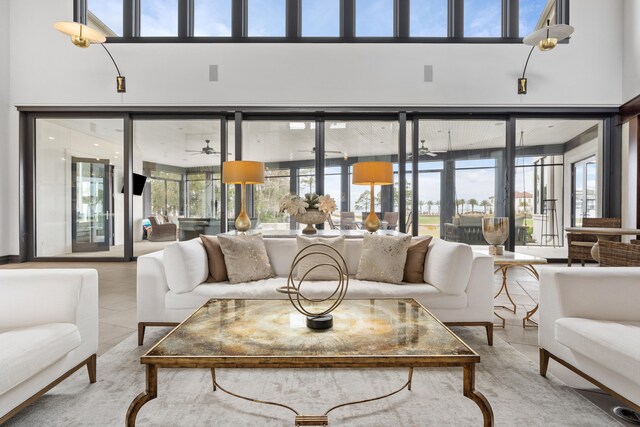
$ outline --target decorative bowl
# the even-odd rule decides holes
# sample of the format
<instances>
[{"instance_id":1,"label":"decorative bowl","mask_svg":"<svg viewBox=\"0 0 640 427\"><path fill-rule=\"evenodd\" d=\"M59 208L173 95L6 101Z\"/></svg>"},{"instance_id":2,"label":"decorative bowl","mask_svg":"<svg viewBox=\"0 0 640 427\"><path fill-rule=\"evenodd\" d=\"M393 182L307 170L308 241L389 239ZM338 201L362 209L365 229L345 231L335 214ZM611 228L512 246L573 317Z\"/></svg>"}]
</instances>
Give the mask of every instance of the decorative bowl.
<instances>
[{"instance_id":1,"label":"decorative bowl","mask_svg":"<svg viewBox=\"0 0 640 427\"><path fill-rule=\"evenodd\" d=\"M303 234L313 234L317 233L317 229L313 225L324 223L328 215L316 209L309 209L304 213L300 214L292 215L292 217L297 223L308 224L302 231Z\"/></svg>"}]
</instances>

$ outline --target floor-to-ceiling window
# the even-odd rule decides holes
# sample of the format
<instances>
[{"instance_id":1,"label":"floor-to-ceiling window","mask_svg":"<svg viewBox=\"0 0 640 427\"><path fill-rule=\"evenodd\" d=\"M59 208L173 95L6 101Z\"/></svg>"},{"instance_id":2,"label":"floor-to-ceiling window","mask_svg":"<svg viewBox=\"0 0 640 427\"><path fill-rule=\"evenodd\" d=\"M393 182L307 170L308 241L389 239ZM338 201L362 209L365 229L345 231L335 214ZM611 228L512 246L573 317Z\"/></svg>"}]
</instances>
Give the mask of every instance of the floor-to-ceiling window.
<instances>
[{"instance_id":1,"label":"floor-to-ceiling window","mask_svg":"<svg viewBox=\"0 0 640 427\"><path fill-rule=\"evenodd\" d=\"M252 221L252 226L264 230L295 229L301 226L290 219L288 214L279 212L280 199L289 192L303 196L307 193L315 192L315 121L309 120L245 120L242 125L243 133L243 144L242 159L260 161L265 163L265 183L252 186L248 192L248 204L247 209Z\"/></svg>"},{"instance_id":2,"label":"floor-to-ceiling window","mask_svg":"<svg viewBox=\"0 0 640 427\"><path fill-rule=\"evenodd\" d=\"M352 184L353 165L359 162L378 161L393 162L395 185L375 186L374 195L374 209L385 226L390 228L397 229L399 211L398 142L399 122L384 120L326 120L324 129L325 139L325 191L336 199L338 209L333 216L334 225L339 228L359 228L370 210L370 187Z\"/></svg>"},{"instance_id":3,"label":"floor-to-ceiling window","mask_svg":"<svg viewBox=\"0 0 640 427\"><path fill-rule=\"evenodd\" d=\"M221 144L221 121L217 119L189 119L171 120L142 118L134 120L133 147L133 172L146 178L147 184L140 195L133 194L133 229L134 255L148 253L177 240L186 240L197 237L201 234L217 234L222 230L220 165L222 161Z\"/></svg>"},{"instance_id":4,"label":"floor-to-ceiling window","mask_svg":"<svg viewBox=\"0 0 640 427\"><path fill-rule=\"evenodd\" d=\"M84 119L43 119L36 119L35 132L35 243L34 254L38 257L107 257L122 258L124 254L124 196L121 191L123 183L123 120L90 118Z\"/></svg>"},{"instance_id":5,"label":"floor-to-ceiling window","mask_svg":"<svg viewBox=\"0 0 640 427\"><path fill-rule=\"evenodd\" d=\"M517 244L516 251L551 258L565 258L567 254L564 229L572 224L572 218L580 218L584 216L583 206L587 206L585 194L590 193L588 205L592 208L588 213L592 217L597 216L598 208L601 204L597 196L599 169L597 160L602 149L601 120L584 120L544 119L518 119L516 123L515 194L515 215L516 225L524 227L524 234ZM591 180L586 180L586 164L590 164ZM591 190L587 192L582 191L589 181ZM583 179L571 181L578 173Z\"/></svg>"},{"instance_id":6,"label":"floor-to-ceiling window","mask_svg":"<svg viewBox=\"0 0 640 427\"><path fill-rule=\"evenodd\" d=\"M420 131L418 156L419 176L419 234L428 234L438 236L446 240L467 243L473 245L486 245L482 232L482 221L483 217L505 216L506 212L505 169L506 159L506 139L505 122L501 120L421 120L419 126Z\"/></svg>"},{"instance_id":7,"label":"floor-to-ceiling window","mask_svg":"<svg viewBox=\"0 0 640 427\"><path fill-rule=\"evenodd\" d=\"M127 258L127 247L134 247L133 256L155 251L176 240L185 240L232 229L238 206L234 196L235 186L221 184L221 163L228 159L259 160L265 162L265 183L248 189L247 206L255 227L262 230L295 229L302 227L279 209L279 200L287 193L303 194L317 191L334 196L339 207L325 227L360 228L373 195L375 212L392 229L479 245L485 244L481 225L483 216L510 216L516 232L510 236L517 251L553 258L566 258L565 226L580 225L583 217L600 217L611 210L602 186L608 177L603 164L607 143L603 119L547 118L480 119L468 120L408 116L406 132L399 131L404 115L341 116L312 113L295 117L233 114L238 122L211 115L180 118L157 115L133 115L131 120L113 113L93 118L57 118L46 114L36 115L34 146L35 179L33 256L38 257L104 257ZM353 164L365 161L387 161L393 163L394 185L376 186L374 194L369 194L369 186L352 185ZM127 153L131 160L131 201L123 195ZM130 203L132 238L126 243L126 203ZM514 167L513 180L507 181L510 164ZM127 139L128 124L132 126L132 140ZM240 140L235 139L236 130L242 129ZM513 150L507 149L507 136ZM404 169L398 162L404 157Z\"/></svg>"}]
</instances>

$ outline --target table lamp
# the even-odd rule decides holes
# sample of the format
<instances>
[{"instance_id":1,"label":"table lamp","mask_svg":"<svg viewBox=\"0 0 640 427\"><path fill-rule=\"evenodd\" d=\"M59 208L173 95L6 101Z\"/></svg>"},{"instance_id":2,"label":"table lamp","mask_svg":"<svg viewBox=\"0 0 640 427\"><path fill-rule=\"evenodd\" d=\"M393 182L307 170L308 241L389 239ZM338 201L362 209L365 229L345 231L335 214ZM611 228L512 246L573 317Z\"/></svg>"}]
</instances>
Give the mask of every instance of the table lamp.
<instances>
[{"instance_id":1,"label":"table lamp","mask_svg":"<svg viewBox=\"0 0 640 427\"><path fill-rule=\"evenodd\" d=\"M381 224L380 220L377 216L374 209L374 201L375 197L374 188L375 184L382 185L393 185L393 167L391 162L360 162L353 165L353 170L352 183L355 185L370 185L370 212L364 222L364 226L368 231L373 233L379 229Z\"/></svg>"},{"instance_id":2,"label":"table lamp","mask_svg":"<svg viewBox=\"0 0 640 427\"><path fill-rule=\"evenodd\" d=\"M253 161L228 161L223 163L222 172L222 179L225 184L241 184L241 210L235 221L236 231L245 232L251 228L251 223L245 209L245 188L246 184L262 184L264 181L264 163Z\"/></svg>"}]
</instances>

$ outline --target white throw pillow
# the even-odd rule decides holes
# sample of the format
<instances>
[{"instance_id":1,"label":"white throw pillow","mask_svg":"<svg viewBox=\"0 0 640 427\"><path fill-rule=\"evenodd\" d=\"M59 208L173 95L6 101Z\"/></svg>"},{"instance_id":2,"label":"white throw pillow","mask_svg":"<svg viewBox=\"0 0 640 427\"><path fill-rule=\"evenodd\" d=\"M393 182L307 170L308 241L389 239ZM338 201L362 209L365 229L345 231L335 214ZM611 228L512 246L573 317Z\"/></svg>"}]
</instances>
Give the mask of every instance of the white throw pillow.
<instances>
[{"instance_id":1,"label":"white throw pillow","mask_svg":"<svg viewBox=\"0 0 640 427\"><path fill-rule=\"evenodd\" d=\"M217 235L223 253L228 276L230 283L244 283L273 277L272 270L263 239L261 234L241 235L233 236Z\"/></svg>"},{"instance_id":2,"label":"white throw pillow","mask_svg":"<svg viewBox=\"0 0 640 427\"><path fill-rule=\"evenodd\" d=\"M397 236L364 233L361 257L356 278L359 280L367 280L399 284L402 282L407 254L408 248L411 241L411 235L406 234Z\"/></svg>"},{"instance_id":3,"label":"white throw pillow","mask_svg":"<svg viewBox=\"0 0 640 427\"><path fill-rule=\"evenodd\" d=\"M171 290L176 293L185 293L190 292L197 286L205 281L208 276L208 260L206 252L199 238L186 241L173 243L166 246L164 250L164 267L168 285Z\"/></svg>"},{"instance_id":4,"label":"white throw pillow","mask_svg":"<svg viewBox=\"0 0 640 427\"><path fill-rule=\"evenodd\" d=\"M310 255L301 258L297 266L296 278L300 279L307 273L305 280L337 280L339 276L335 268L328 266L324 266L313 269L312 268L319 264L334 264L329 257L322 255ZM326 244L337 250L340 255L345 258L345 236L343 235L331 238L327 238L309 237L296 235L298 252L313 244L320 243ZM320 246L316 246L305 251L305 255L314 252L325 253L336 260L339 267L344 269L346 267L342 260L333 250Z\"/></svg>"},{"instance_id":5,"label":"white throw pillow","mask_svg":"<svg viewBox=\"0 0 640 427\"><path fill-rule=\"evenodd\" d=\"M427 253L425 261L424 277L424 281L432 285L445 294L456 295L462 294L466 289L470 276L473 259L473 251L469 245L461 243L449 242L439 239L433 239L432 243Z\"/></svg>"}]
</instances>

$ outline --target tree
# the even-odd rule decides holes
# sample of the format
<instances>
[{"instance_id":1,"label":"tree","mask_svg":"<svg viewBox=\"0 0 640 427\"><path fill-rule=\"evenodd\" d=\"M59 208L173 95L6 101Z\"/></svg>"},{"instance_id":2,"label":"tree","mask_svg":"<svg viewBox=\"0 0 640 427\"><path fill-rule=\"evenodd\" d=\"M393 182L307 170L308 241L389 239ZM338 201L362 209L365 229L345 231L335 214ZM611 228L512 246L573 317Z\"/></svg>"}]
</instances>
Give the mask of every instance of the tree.
<instances>
[{"instance_id":1,"label":"tree","mask_svg":"<svg viewBox=\"0 0 640 427\"><path fill-rule=\"evenodd\" d=\"M424 208L425 202L422 200L420 200L419 203L420 210L420 214L423 214L424 212Z\"/></svg>"},{"instance_id":2,"label":"tree","mask_svg":"<svg viewBox=\"0 0 640 427\"><path fill-rule=\"evenodd\" d=\"M460 207L462 207L462 211L464 209L465 199L457 199L456 202L456 207L457 207L456 211L459 215L461 213L460 211Z\"/></svg>"},{"instance_id":3,"label":"tree","mask_svg":"<svg viewBox=\"0 0 640 427\"><path fill-rule=\"evenodd\" d=\"M471 205L471 210L473 213L475 209L474 209L477 204L478 206L478 201L474 198L467 200L467 203Z\"/></svg>"},{"instance_id":4,"label":"tree","mask_svg":"<svg viewBox=\"0 0 640 427\"><path fill-rule=\"evenodd\" d=\"M434 204L435 203L431 200L429 200L427 201L428 211L428 215L431 216L431 213L432 207Z\"/></svg>"},{"instance_id":5,"label":"tree","mask_svg":"<svg viewBox=\"0 0 640 427\"><path fill-rule=\"evenodd\" d=\"M484 212L486 215L487 211L487 208L490 207L490 202L487 200L483 200L480 202L480 206L484 208Z\"/></svg>"}]
</instances>

